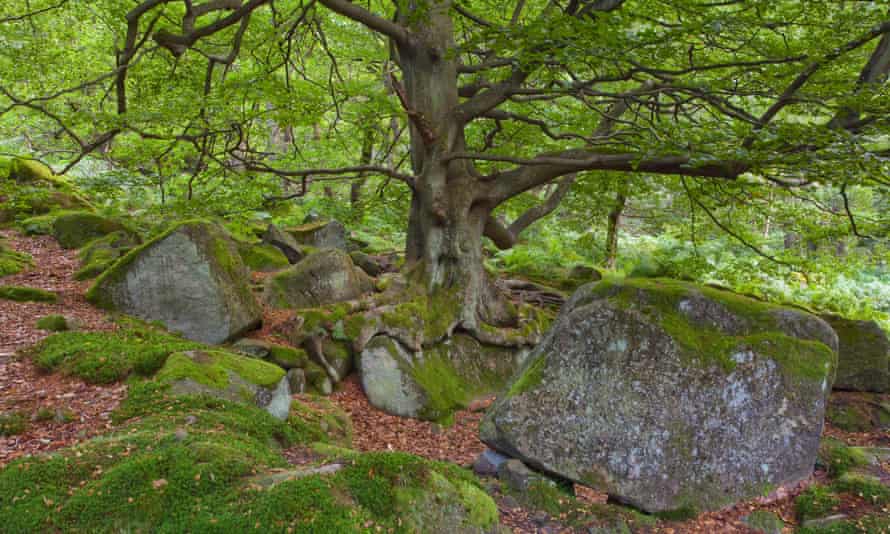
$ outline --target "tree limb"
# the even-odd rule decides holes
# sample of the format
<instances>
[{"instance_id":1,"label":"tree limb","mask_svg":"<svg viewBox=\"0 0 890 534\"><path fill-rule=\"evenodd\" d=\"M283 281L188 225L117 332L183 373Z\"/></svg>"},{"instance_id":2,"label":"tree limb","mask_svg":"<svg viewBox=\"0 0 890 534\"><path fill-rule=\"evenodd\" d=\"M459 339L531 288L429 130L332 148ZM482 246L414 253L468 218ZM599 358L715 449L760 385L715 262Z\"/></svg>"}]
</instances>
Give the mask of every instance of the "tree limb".
<instances>
[{"instance_id":1,"label":"tree limb","mask_svg":"<svg viewBox=\"0 0 890 534\"><path fill-rule=\"evenodd\" d=\"M484 230L484 235L490 238L499 249L504 250L512 248L517 242L521 233L530 225L553 212L571 188L575 180L576 175L569 175L560 182L555 191L541 203L527 210L510 225L506 226L491 215L487 218Z\"/></svg>"}]
</instances>

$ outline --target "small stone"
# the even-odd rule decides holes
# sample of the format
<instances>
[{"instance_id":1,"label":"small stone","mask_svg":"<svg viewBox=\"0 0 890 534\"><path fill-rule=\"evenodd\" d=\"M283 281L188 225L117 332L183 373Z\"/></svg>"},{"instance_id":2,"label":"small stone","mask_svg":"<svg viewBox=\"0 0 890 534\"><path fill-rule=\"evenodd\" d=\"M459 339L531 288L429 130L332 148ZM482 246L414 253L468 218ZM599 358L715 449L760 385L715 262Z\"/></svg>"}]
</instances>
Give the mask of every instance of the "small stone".
<instances>
[{"instance_id":1,"label":"small stone","mask_svg":"<svg viewBox=\"0 0 890 534\"><path fill-rule=\"evenodd\" d=\"M488 449L479 455L473 465L474 472L482 476L494 476L498 474L498 468L505 462L509 460L509 458L491 449Z\"/></svg>"},{"instance_id":2,"label":"small stone","mask_svg":"<svg viewBox=\"0 0 890 534\"><path fill-rule=\"evenodd\" d=\"M287 373L287 378L290 388L292 394L301 394L305 392L306 388L306 379L304 369L290 369Z\"/></svg>"},{"instance_id":3,"label":"small stone","mask_svg":"<svg viewBox=\"0 0 890 534\"><path fill-rule=\"evenodd\" d=\"M179 428L175 431L174 435L175 439L180 442L185 440L188 436L188 432L184 429L183 428Z\"/></svg>"},{"instance_id":4,"label":"small stone","mask_svg":"<svg viewBox=\"0 0 890 534\"><path fill-rule=\"evenodd\" d=\"M232 348L240 353L259 359L267 359L271 351L270 344L265 341L245 338L238 341L232 345Z\"/></svg>"},{"instance_id":5,"label":"small stone","mask_svg":"<svg viewBox=\"0 0 890 534\"><path fill-rule=\"evenodd\" d=\"M508 487L519 492L523 492L527 490L531 479L535 477L535 473L527 467L521 460L511 459L502 463L498 468L497 472L499 479L503 481Z\"/></svg>"}]
</instances>

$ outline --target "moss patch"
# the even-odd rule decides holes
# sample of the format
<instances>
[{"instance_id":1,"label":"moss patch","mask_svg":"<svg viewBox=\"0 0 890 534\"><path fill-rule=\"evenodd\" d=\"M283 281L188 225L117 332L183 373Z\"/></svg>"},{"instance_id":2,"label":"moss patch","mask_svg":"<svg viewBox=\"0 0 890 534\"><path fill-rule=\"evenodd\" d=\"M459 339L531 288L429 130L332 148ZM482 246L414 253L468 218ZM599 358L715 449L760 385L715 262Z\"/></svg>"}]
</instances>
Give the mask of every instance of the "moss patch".
<instances>
[{"instance_id":1,"label":"moss patch","mask_svg":"<svg viewBox=\"0 0 890 534\"><path fill-rule=\"evenodd\" d=\"M69 249L82 247L97 238L115 232L127 231L125 227L119 222L91 212L70 212L59 216L53 221L53 235L62 246Z\"/></svg>"},{"instance_id":2,"label":"moss patch","mask_svg":"<svg viewBox=\"0 0 890 534\"><path fill-rule=\"evenodd\" d=\"M168 382L186 379L190 379L200 384L219 389L224 389L230 385L229 372L233 372L249 382L263 387L274 388L286 374L281 368L263 361L240 355L221 351L203 350L193 357L184 353L174 353L169 356L164 366L156 375L157 381Z\"/></svg>"},{"instance_id":3,"label":"moss patch","mask_svg":"<svg viewBox=\"0 0 890 534\"><path fill-rule=\"evenodd\" d=\"M28 420L26 416L19 412L8 412L6 413L0 413L0 436L6 437L21 434L28 428Z\"/></svg>"},{"instance_id":4,"label":"moss patch","mask_svg":"<svg viewBox=\"0 0 890 534\"><path fill-rule=\"evenodd\" d=\"M2 241L0 241L0 277L6 276L20 272L27 267L32 265L31 257L27 254L16 252L6 247Z\"/></svg>"},{"instance_id":5,"label":"moss patch","mask_svg":"<svg viewBox=\"0 0 890 534\"><path fill-rule=\"evenodd\" d=\"M436 463L402 453L351 453L336 474L315 474L264 487L249 483L254 475L287 466L280 448L303 443L308 436L294 428L291 421L280 422L259 409L201 396L171 397L164 386L151 382L131 385L129 397L114 415L118 431L48 456L17 460L0 471L0 522L12 532L60 531L229 532L364 532L378 529L385 532L486 531L497 521L496 509L470 473L451 465Z\"/></svg>"},{"instance_id":6,"label":"moss patch","mask_svg":"<svg viewBox=\"0 0 890 534\"><path fill-rule=\"evenodd\" d=\"M48 315L37 320L35 326L40 329L55 332L60 332L69 330L68 320L63 315Z\"/></svg>"},{"instance_id":7,"label":"moss patch","mask_svg":"<svg viewBox=\"0 0 890 534\"><path fill-rule=\"evenodd\" d=\"M730 292L671 279L626 279L619 281L606 279L592 287L587 299L605 298L622 309L632 309L651 317L674 339L680 349L684 363L718 367L730 374L738 364L732 356L740 351L753 350L777 362L785 375L792 380L822 381L826 375L832 376L837 360L836 353L820 341L798 338L785 333L776 315L788 309ZM682 311L682 302L698 297L716 304L720 309L711 316L724 315L707 321L693 319Z\"/></svg>"},{"instance_id":8,"label":"moss patch","mask_svg":"<svg viewBox=\"0 0 890 534\"><path fill-rule=\"evenodd\" d=\"M280 249L272 245L262 243L257 244L239 244L239 252L244 262L251 270L265 272L269 272L274 271L288 267L290 263L287 258Z\"/></svg>"},{"instance_id":9,"label":"moss patch","mask_svg":"<svg viewBox=\"0 0 890 534\"><path fill-rule=\"evenodd\" d=\"M835 508L840 505L840 499L830 488L823 486L812 486L808 488L795 499L795 510L799 519L803 521L810 519L818 518L830 515Z\"/></svg>"},{"instance_id":10,"label":"moss patch","mask_svg":"<svg viewBox=\"0 0 890 534\"><path fill-rule=\"evenodd\" d=\"M58 300L58 296L56 293L36 288L19 286L0 286L0 299L10 300L20 302L37 302L56 303Z\"/></svg>"},{"instance_id":11,"label":"moss patch","mask_svg":"<svg viewBox=\"0 0 890 534\"><path fill-rule=\"evenodd\" d=\"M133 373L144 376L152 375L162 367L170 354L185 350L200 349L203 345L183 339L160 330L132 322L113 332L62 332L50 336L25 352L39 368L48 371L58 370L81 378L90 383L111 383L122 379Z\"/></svg>"}]
</instances>

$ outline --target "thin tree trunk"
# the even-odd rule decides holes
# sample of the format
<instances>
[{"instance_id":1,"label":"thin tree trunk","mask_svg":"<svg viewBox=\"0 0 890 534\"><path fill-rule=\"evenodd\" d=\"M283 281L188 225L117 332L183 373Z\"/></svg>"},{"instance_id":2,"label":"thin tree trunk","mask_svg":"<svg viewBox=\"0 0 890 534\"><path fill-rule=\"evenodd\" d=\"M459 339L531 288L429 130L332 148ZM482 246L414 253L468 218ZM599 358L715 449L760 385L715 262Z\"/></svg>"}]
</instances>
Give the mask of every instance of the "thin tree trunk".
<instances>
[{"instance_id":1,"label":"thin tree trunk","mask_svg":"<svg viewBox=\"0 0 890 534\"><path fill-rule=\"evenodd\" d=\"M617 261L618 249L618 239L620 228L621 216L626 205L627 198L622 190L616 196L616 200L614 205L608 216L608 222L605 252L605 259L604 264L606 268L613 269Z\"/></svg>"}]
</instances>

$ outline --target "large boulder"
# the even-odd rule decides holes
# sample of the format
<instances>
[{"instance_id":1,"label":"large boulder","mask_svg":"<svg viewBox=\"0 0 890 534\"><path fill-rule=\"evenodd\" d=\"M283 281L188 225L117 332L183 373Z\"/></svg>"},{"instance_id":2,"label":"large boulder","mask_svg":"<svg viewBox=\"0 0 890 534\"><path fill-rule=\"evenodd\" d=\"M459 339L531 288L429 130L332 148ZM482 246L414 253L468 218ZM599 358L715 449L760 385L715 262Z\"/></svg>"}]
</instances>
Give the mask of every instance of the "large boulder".
<instances>
[{"instance_id":1,"label":"large boulder","mask_svg":"<svg viewBox=\"0 0 890 534\"><path fill-rule=\"evenodd\" d=\"M71 184L61 177L54 175L50 168L35 160L20 158L7 159L0 157L0 223L6 223L15 220L48 213L52 211L72 209L94 209L87 199Z\"/></svg>"},{"instance_id":2,"label":"large boulder","mask_svg":"<svg viewBox=\"0 0 890 534\"><path fill-rule=\"evenodd\" d=\"M252 358L222 351L204 351L196 350L171 354L156 376L158 381L170 384L172 393L179 395L207 395L235 402L252 402L280 420L286 420L289 413L291 398L290 386L284 370L274 365Z\"/></svg>"},{"instance_id":3,"label":"large boulder","mask_svg":"<svg viewBox=\"0 0 890 534\"><path fill-rule=\"evenodd\" d=\"M329 221L318 221L310 222L299 226L287 228L287 232L300 244L318 248L333 248L341 250L346 250L348 245L346 228L339 222L335 220Z\"/></svg>"},{"instance_id":4,"label":"large boulder","mask_svg":"<svg viewBox=\"0 0 890 534\"><path fill-rule=\"evenodd\" d=\"M819 318L798 310L776 306L724 291L666 279L628 279L622 282L603 281L581 287L564 307L556 323L504 395L491 407L480 427L481 438L488 445L537 469L604 491L616 499L650 512L716 509L741 499L758 496L773 487L806 479L812 473L822 429L825 405L836 363L837 338L830 326Z\"/></svg>"},{"instance_id":5,"label":"large boulder","mask_svg":"<svg viewBox=\"0 0 890 534\"><path fill-rule=\"evenodd\" d=\"M232 240L221 226L205 221L190 221L178 225L124 256L97 279L87 296L90 301L104 308L117 310L146 320L162 322L169 330L181 332L188 339L215 344L237 337L261 322L261 311L249 287L247 271Z\"/></svg>"},{"instance_id":6,"label":"large boulder","mask_svg":"<svg viewBox=\"0 0 890 534\"><path fill-rule=\"evenodd\" d=\"M885 332L875 321L855 320L828 314L821 317L832 326L838 336L839 342L837 374L833 386L836 390L858 391L882 393L890 392L890 340Z\"/></svg>"},{"instance_id":7,"label":"large boulder","mask_svg":"<svg viewBox=\"0 0 890 534\"><path fill-rule=\"evenodd\" d=\"M469 335L457 334L443 342L420 351L413 351L394 338L386 335L375 336L365 347L360 356L359 369L363 389L372 405L390 414L429 420L445 419L455 411L467 407L470 402L480 397L501 391L514 373L522 366L527 350L483 345Z\"/></svg>"},{"instance_id":8,"label":"large boulder","mask_svg":"<svg viewBox=\"0 0 890 534\"><path fill-rule=\"evenodd\" d=\"M374 286L372 279L354 265L347 253L336 249L323 249L309 256L295 265L268 278L265 286L263 299L271 306L277 308L290 308L294 309L309 308L355 299L373 290Z\"/></svg>"}]
</instances>

